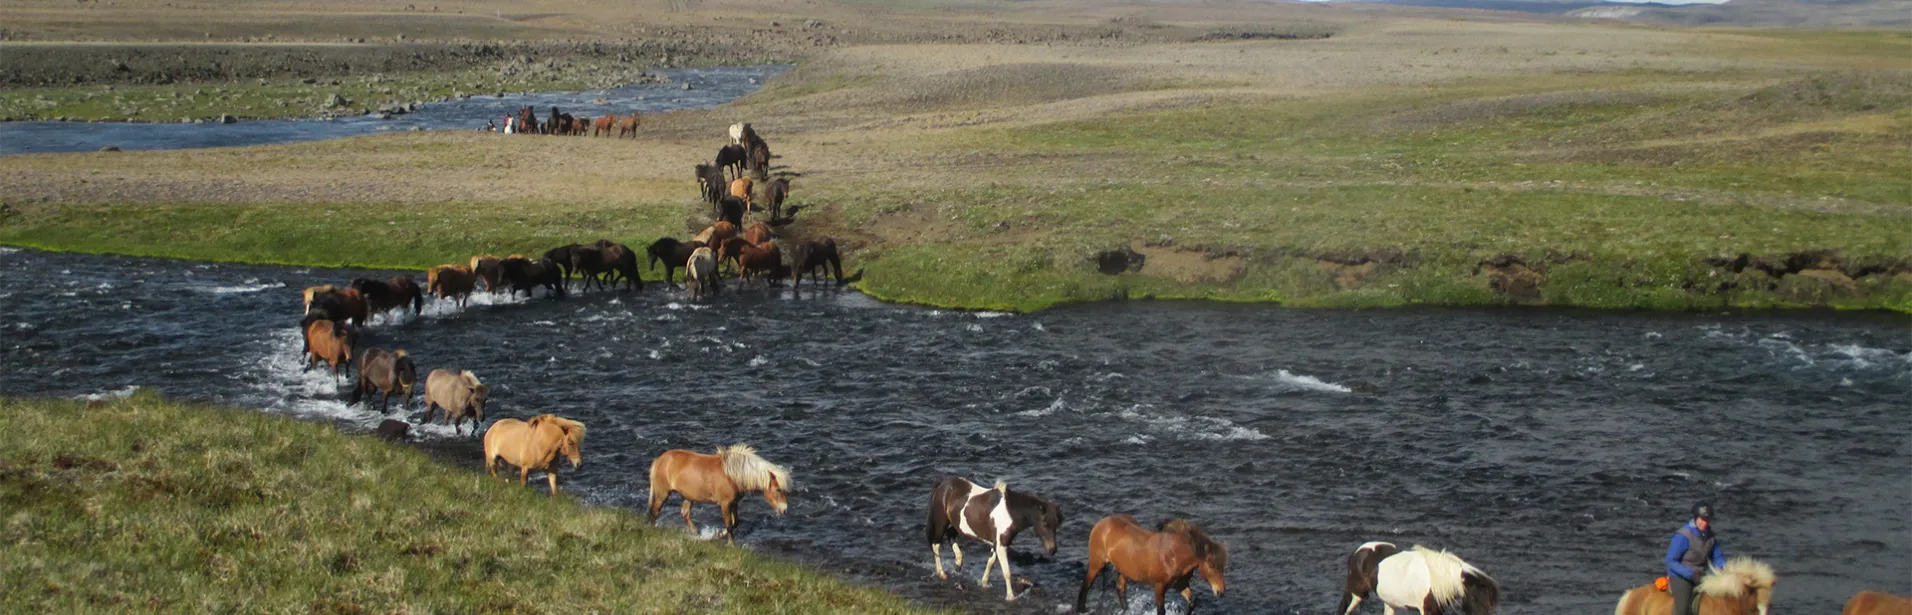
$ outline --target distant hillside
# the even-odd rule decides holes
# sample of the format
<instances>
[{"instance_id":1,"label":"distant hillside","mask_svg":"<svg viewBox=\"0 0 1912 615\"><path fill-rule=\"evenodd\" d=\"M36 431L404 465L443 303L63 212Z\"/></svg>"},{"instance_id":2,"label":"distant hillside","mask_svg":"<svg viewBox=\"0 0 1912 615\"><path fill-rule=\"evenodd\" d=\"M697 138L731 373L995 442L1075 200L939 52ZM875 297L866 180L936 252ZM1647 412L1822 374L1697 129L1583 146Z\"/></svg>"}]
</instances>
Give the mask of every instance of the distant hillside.
<instances>
[{"instance_id":1,"label":"distant hillside","mask_svg":"<svg viewBox=\"0 0 1912 615\"><path fill-rule=\"evenodd\" d=\"M1733 0L1722 5L1685 5L1681 6L1606 4L1574 10L1566 14L1581 17L1619 19L1686 25L1779 26L1821 28L1846 27L1889 28L1912 28L1912 0Z\"/></svg>"}]
</instances>

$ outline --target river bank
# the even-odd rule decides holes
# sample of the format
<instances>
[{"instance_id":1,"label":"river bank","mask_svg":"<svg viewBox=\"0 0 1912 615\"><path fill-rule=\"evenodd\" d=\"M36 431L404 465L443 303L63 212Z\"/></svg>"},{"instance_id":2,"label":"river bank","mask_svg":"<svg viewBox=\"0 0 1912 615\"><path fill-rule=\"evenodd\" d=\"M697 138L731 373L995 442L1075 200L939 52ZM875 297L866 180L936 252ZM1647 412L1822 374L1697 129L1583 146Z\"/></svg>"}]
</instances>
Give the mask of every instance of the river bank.
<instances>
[{"instance_id":1,"label":"river bank","mask_svg":"<svg viewBox=\"0 0 1912 615\"><path fill-rule=\"evenodd\" d=\"M135 609L150 612L204 612L242 609L339 613L409 611L533 612L666 612L923 613L884 591L852 586L799 566L655 528L627 511L582 506L570 496L554 498L464 469L453 469L417 450L269 414L173 402L146 391L123 399L89 402L0 397L14 436L0 437L0 500L10 510L0 547L0 572L17 584L0 601L10 612Z\"/></svg>"}]
</instances>

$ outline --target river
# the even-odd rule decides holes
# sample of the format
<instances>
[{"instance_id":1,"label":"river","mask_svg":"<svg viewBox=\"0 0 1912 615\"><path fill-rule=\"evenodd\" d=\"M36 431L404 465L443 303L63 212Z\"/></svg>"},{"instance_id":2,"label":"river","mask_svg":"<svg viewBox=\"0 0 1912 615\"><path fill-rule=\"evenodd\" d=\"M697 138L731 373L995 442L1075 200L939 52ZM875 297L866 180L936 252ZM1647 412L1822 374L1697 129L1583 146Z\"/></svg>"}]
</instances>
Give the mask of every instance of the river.
<instances>
[{"instance_id":1,"label":"river","mask_svg":"<svg viewBox=\"0 0 1912 615\"><path fill-rule=\"evenodd\" d=\"M371 115L322 120L250 120L227 124L130 123L118 122L0 122L0 155L16 154L95 151L110 145L126 150L174 149L246 146L291 143L414 129L445 130L475 130L491 119L502 129L504 115L527 105L537 108L541 122L553 105L572 115L595 117L610 114L647 113L715 107L757 90L763 82L789 68L783 64L757 66L661 69L654 72L667 78L665 83L629 85L606 90L525 93L502 96L479 96L422 105L417 112L380 119Z\"/></svg>"},{"instance_id":2,"label":"river","mask_svg":"<svg viewBox=\"0 0 1912 615\"><path fill-rule=\"evenodd\" d=\"M1265 306L1139 301L1067 307L1022 316L888 305L854 292L729 287L704 304L655 282L639 292L596 292L559 300L481 297L466 309L432 302L421 317L382 317L367 331L367 344L409 350L421 369L470 368L495 387L492 418L559 412L589 424L585 466L561 475L562 487L592 504L641 510L648 462L663 450L748 442L791 470L800 488L783 518L752 496L741 505L740 546L817 565L925 603L976 610L1051 613L1074 598L1089 528L1102 515L1189 516L1232 547L1226 598L1197 593L1203 613L1326 613L1334 608L1348 551L1372 539L1446 547L1493 574L1504 587L1503 614L1608 613L1622 591L1658 576L1666 541L1693 500L1713 501L1725 552L1768 560L1780 575L1773 613L1831 613L1861 588L1912 594L1912 404L1912 327L1903 315L1811 313L1659 313L1534 309L1291 310ZM385 416L343 404L330 376L298 369L299 289L382 272L234 265L0 249L1 393L42 396L121 395L138 385L180 398L240 406L365 429ZM1018 557L1015 570L1036 583L1013 607L974 585L973 562L962 585L934 580L921 531L931 482L949 474L1009 484L1060 502L1066 516L1056 558ZM478 442L437 425L423 428L421 445L476 470ZM1091 604L1111 613L1114 593L1102 589ZM1132 592L1128 612L1143 612L1147 592ZM717 523L715 508L698 507L700 525Z\"/></svg>"}]
</instances>

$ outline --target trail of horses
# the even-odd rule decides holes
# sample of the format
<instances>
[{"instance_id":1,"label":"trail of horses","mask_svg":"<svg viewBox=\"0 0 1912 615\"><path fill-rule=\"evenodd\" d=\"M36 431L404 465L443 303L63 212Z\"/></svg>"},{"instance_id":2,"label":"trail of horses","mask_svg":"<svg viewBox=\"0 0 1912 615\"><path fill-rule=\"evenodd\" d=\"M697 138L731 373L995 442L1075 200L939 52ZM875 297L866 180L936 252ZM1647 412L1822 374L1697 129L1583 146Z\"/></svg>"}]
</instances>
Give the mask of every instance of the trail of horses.
<instances>
[{"instance_id":1,"label":"trail of horses","mask_svg":"<svg viewBox=\"0 0 1912 615\"><path fill-rule=\"evenodd\" d=\"M589 424L582 467L560 470L560 489L595 504L643 510L648 462L663 451L748 442L789 471L797 486L782 517L753 495L739 506L738 545L849 574L924 602L979 611L1050 613L1075 601L1090 528L1103 515L1126 512L1146 524L1186 516L1229 547L1227 595L1217 600L1197 585L1199 610L1212 613L1331 612L1339 595L1348 551L1368 540L1449 548L1502 585L1501 613L1609 612L1622 592L1657 577L1665 537L1694 498L1715 502L1726 552L1767 560L1779 576L1774 612L1833 612L1860 588L1906 593L1907 566L1887 546L1907 541L1912 498L1902 486L1911 434L1902 401L1912 392L1912 351L1900 319L1865 315L1632 314L1534 310L1292 311L1176 302L1084 306L1024 316L949 312L885 305L851 292L727 287L719 301L693 302L679 289L647 289L577 293L561 300L476 293L466 308L428 300L419 315L379 316L365 334L368 345L407 349L420 371L468 367L494 388L488 420L557 413ZM139 384L176 396L332 421L356 430L422 413L348 406L328 374L299 371L298 290L319 283L395 275L14 251L0 254L0 313L8 314L0 392L30 395L111 394ZM1057 502L1063 513L1053 559L1018 541L1011 570L1034 583L1006 606L1000 585L979 589L977 561L937 581L922 530L930 484L945 474L1006 483ZM479 441L438 424L420 428L420 443L478 469ZM1099 584L1086 601L1098 613L1115 608L1112 589ZM714 507L697 507L693 517L710 537L721 523ZM1131 591L1127 612L1152 611L1152 592Z\"/></svg>"}]
</instances>

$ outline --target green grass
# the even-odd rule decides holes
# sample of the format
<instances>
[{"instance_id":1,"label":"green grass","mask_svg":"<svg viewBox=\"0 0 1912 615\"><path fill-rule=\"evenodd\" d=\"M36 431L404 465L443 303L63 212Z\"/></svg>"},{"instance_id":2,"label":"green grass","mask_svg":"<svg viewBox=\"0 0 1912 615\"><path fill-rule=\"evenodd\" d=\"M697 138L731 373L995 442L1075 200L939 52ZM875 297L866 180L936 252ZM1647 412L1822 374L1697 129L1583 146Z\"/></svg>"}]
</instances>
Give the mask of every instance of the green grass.
<instances>
[{"instance_id":1,"label":"green grass","mask_svg":"<svg viewBox=\"0 0 1912 615\"><path fill-rule=\"evenodd\" d=\"M885 591L856 587L797 566L647 526L640 517L618 510L590 508L438 462L412 448L339 433L329 427L251 412L173 403L143 392L124 400L90 405L72 401L0 398L9 429L0 438L0 585L0 609L7 612L488 613L896 613L919 612Z\"/></svg>"},{"instance_id":2,"label":"green grass","mask_svg":"<svg viewBox=\"0 0 1912 615\"><path fill-rule=\"evenodd\" d=\"M312 84L289 78L233 83L196 83L165 85L132 85L10 88L0 92L0 117L33 120L176 122L183 120L216 120L227 113L241 119L279 119L316 117L324 114L355 115L362 109L373 111L416 102L438 102L462 95L488 95L503 92L587 89L597 80L583 73L528 79L502 79L493 71L453 71L438 73L424 73L328 79ZM325 106L335 93L349 102L343 107Z\"/></svg>"}]
</instances>

